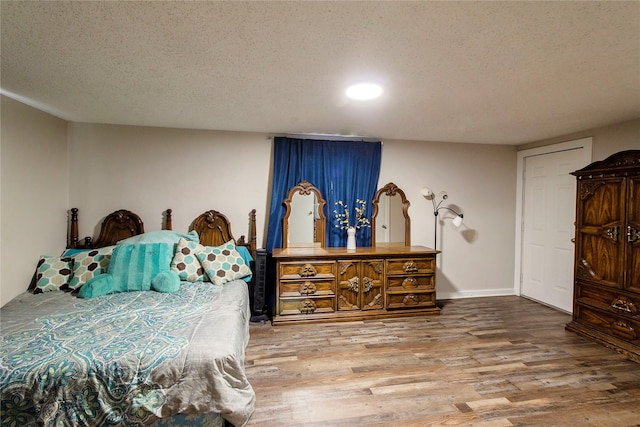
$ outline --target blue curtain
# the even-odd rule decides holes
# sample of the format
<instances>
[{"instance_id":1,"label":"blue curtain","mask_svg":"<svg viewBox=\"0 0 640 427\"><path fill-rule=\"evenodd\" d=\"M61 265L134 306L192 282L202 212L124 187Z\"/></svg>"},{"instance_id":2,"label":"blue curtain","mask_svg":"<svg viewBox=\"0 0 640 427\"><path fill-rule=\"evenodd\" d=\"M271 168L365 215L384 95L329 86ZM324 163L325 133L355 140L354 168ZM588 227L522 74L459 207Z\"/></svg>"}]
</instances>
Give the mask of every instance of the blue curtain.
<instances>
[{"instance_id":1,"label":"blue curtain","mask_svg":"<svg viewBox=\"0 0 640 427\"><path fill-rule=\"evenodd\" d=\"M382 142L314 140L277 137L274 140L272 188L266 249L270 253L273 249L282 247L282 220L285 210L282 202L286 197L290 188L305 180L311 183L320 190L326 202L324 213L327 219L326 247L346 247L346 231L336 227L337 223L333 211L339 207L335 203L340 200L348 205L350 218L355 218L356 199L366 200L365 216L370 219L372 212L371 202L376 193L380 170L381 152ZM358 246L370 246L371 234L369 226L358 229L356 236Z\"/></svg>"}]
</instances>

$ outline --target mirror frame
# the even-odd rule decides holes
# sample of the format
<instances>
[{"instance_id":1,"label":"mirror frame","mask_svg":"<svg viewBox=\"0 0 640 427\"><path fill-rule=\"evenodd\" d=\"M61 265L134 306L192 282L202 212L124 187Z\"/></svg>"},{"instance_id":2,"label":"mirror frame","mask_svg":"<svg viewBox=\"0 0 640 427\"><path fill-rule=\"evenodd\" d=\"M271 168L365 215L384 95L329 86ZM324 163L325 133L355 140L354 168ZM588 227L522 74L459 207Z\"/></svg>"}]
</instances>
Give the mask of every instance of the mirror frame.
<instances>
[{"instance_id":1,"label":"mirror frame","mask_svg":"<svg viewBox=\"0 0 640 427\"><path fill-rule=\"evenodd\" d=\"M286 199L282 202L285 207L285 211L282 222L282 230L283 234L282 247L287 249L289 240L289 219L291 212L291 202L294 194L307 195L315 194L317 201L318 219L315 220L315 244L309 246L309 247L318 245L322 248L325 248L326 244L326 218L324 212L324 207L326 202L319 190L314 185L307 181L301 181L299 184L291 188Z\"/></svg>"},{"instance_id":2,"label":"mirror frame","mask_svg":"<svg viewBox=\"0 0 640 427\"><path fill-rule=\"evenodd\" d=\"M405 193L393 183L387 183L385 186L378 190L372 203L373 207L373 212L371 220L371 242L372 246L376 246L376 237L375 233L376 227L376 218L378 213L380 199L382 195L395 196L397 195L401 197L402 207L402 212L405 219L405 246L410 246L410 218L408 214L410 203L406 198Z\"/></svg>"}]
</instances>

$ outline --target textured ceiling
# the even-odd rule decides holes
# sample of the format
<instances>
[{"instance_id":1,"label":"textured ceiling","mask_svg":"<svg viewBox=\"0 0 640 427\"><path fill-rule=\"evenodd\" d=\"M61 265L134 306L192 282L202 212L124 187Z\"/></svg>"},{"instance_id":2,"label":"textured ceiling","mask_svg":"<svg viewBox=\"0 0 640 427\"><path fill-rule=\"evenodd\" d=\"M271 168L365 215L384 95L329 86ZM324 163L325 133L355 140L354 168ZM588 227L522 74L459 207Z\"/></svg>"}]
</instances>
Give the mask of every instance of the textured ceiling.
<instances>
[{"instance_id":1,"label":"textured ceiling","mask_svg":"<svg viewBox=\"0 0 640 427\"><path fill-rule=\"evenodd\" d=\"M255 132L340 134L389 139L511 144L529 142L640 117L640 1L629 2L327 2L176 2L12 2L1 2L1 85L3 93L70 121ZM380 99L365 103L345 99L345 85L363 79L381 82L386 90Z\"/></svg>"}]
</instances>

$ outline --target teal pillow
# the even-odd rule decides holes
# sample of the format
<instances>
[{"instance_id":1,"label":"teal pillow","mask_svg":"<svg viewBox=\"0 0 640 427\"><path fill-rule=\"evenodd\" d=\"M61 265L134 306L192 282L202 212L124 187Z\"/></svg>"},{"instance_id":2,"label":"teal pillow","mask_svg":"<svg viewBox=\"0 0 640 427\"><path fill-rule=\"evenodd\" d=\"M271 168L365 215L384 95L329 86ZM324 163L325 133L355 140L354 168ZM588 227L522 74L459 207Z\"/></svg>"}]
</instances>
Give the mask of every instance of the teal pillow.
<instances>
[{"instance_id":1,"label":"teal pillow","mask_svg":"<svg viewBox=\"0 0 640 427\"><path fill-rule=\"evenodd\" d=\"M188 233L182 233L169 230L158 230L144 233L119 241L117 245L123 244L146 243L164 243L177 244L180 238L199 243L199 236L195 230Z\"/></svg>"},{"instance_id":2,"label":"teal pillow","mask_svg":"<svg viewBox=\"0 0 640 427\"><path fill-rule=\"evenodd\" d=\"M68 248L70 249L65 249L62 256L64 257L68 257L73 256L84 252L88 252L92 249L88 249L82 248L81 249L75 248Z\"/></svg>"},{"instance_id":3,"label":"teal pillow","mask_svg":"<svg viewBox=\"0 0 640 427\"><path fill-rule=\"evenodd\" d=\"M80 289L78 295L81 298L92 298L101 296L109 294L113 292L113 276L107 273L95 276L87 281Z\"/></svg>"},{"instance_id":4,"label":"teal pillow","mask_svg":"<svg viewBox=\"0 0 640 427\"><path fill-rule=\"evenodd\" d=\"M179 291L180 287L180 279L177 273L170 270L159 272L152 280L151 285L152 289L158 292L169 293L175 293Z\"/></svg>"},{"instance_id":5,"label":"teal pillow","mask_svg":"<svg viewBox=\"0 0 640 427\"><path fill-rule=\"evenodd\" d=\"M114 292L142 291L151 289L151 281L160 272L169 270L171 261L173 257L173 245L169 243L141 243L137 244L118 244L114 250L109 266L108 271L113 277Z\"/></svg>"},{"instance_id":6,"label":"teal pillow","mask_svg":"<svg viewBox=\"0 0 640 427\"><path fill-rule=\"evenodd\" d=\"M236 246L236 248L238 252L243 259L245 263L249 266L250 266L253 259L249 250L246 246ZM249 284L252 278L252 274L250 274L242 279Z\"/></svg>"}]
</instances>

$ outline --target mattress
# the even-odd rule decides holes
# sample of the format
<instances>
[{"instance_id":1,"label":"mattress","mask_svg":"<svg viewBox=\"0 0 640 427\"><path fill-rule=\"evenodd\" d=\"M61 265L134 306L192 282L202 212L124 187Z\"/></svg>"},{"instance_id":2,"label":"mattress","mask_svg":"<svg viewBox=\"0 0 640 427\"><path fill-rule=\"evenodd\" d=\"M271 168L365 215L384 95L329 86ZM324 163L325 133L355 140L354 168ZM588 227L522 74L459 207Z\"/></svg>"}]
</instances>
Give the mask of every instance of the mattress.
<instances>
[{"instance_id":1,"label":"mattress","mask_svg":"<svg viewBox=\"0 0 640 427\"><path fill-rule=\"evenodd\" d=\"M249 299L247 285L242 279L223 284L182 282L178 294L167 294L150 291L120 293L91 299L81 299L59 290L36 295L25 292L1 308L0 379L2 390L2 423L20 425L153 425L176 415L219 414L235 426L244 426L252 414L255 404L255 394L245 375L244 366L245 351L249 338Z\"/></svg>"}]
</instances>

